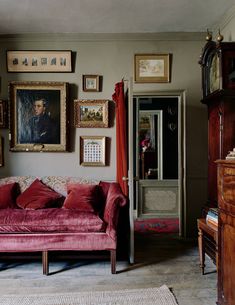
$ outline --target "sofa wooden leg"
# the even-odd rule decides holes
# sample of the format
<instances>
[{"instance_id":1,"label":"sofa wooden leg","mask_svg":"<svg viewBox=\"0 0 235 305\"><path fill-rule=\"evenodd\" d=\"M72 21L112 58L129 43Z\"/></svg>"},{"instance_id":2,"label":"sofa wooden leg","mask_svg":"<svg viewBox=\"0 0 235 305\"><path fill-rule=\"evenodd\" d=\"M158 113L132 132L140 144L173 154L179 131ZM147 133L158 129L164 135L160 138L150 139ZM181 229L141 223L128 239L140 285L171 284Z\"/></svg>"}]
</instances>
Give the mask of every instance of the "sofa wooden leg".
<instances>
[{"instance_id":1,"label":"sofa wooden leg","mask_svg":"<svg viewBox=\"0 0 235 305\"><path fill-rule=\"evenodd\" d=\"M110 250L111 262L111 272L112 274L116 274L116 250Z\"/></svg>"},{"instance_id":2,"label":"sofa wooden leg","mask_svg":"<svg viewBox=\"0 0 235 305\"><path fill-rule=\"evenodd\" d=\"M42 259L43 269L43 273L44 275L48 275L49 273L49 268L48 255L48 251L43 251L42 254Z\"/></svg>"}]
</instances>

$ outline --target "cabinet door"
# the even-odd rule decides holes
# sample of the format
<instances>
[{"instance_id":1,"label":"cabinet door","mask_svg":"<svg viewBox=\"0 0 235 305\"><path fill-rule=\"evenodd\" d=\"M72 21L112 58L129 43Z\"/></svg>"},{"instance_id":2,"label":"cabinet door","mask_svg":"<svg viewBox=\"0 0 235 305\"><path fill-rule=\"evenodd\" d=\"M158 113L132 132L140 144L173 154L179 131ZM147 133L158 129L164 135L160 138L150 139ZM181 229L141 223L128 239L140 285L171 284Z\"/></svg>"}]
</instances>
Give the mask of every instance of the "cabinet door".
<instances>
[{"instance_id":1,"label":"cabinet door","mask_svg":"<svg viewBox=\"0 0 235 305\"><path fill-rule=\"evenodd\" d=\"M222 113L223 113L222 104L218 101L212 102L214 103L209 104L208 109L208 198L210 205L217 205L217 167L214 161L221 158L221 142L222 140L221 135Z\"/></svg>"},{"instance_id":2,"label":"cabinet door","mask_svg":"<svg viewBox=\"0 0 235 305\"><path fill-rule=\"evenodd\" d=\"M228 97L224 99L223 104L222 126L222 135L221 142L222 140L221 147L221 159L225 159L225 158L229 152L230 151L235 147L235 99L233 98L228 98Z\"/></svg>"},{"instance_id":3,"label":"cabinet door","mask_svg":"<svg viewBox=\"0 0 235 305\"><path fill-rule=\"evenodd\" d=\"M234 290L235 284L235 255L234 257L235 249L235 220L229 216L221 212L221 223L220 230L219 235L220 233L219 240L220 240L219 245L219 262L218 293L218 304L223 305L235 305L235 288Z\"/></svg>"}]
</instances>

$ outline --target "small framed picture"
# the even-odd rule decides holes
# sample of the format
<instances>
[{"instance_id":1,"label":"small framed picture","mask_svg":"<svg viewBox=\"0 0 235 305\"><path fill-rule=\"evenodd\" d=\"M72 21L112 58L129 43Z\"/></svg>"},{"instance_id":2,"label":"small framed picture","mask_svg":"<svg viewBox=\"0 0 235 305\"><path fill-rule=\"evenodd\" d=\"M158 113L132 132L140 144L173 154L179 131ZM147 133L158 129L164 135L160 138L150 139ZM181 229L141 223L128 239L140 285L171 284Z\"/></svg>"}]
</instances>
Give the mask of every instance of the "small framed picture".
<instances>
[{"instance_id":1,"label":"small framed picture","mask_svg":"<svg viewBox=\"0 0 235 305\"><path fill-rule=\"evenodd\" d=\"M1 168L4 164L3 159L4 161L3 154L3 139L4 138L0 137L0 166Z\"/></svg>"},{"instance_id":2,"label":"small framed picture","mask_svg":"<svg viewBox=\"0 0 235 305\"><path fill-rule=\"evenodd\" d=\"M134 64L135 68L134 75L135 73L135 82L140 83L163 83L170 82L170 54L135 54L135 60Z\"/></svg>"},{"instance_id":3,"label":"small framed picture","mask_svg":"<svg viewBox=\"0 0 235 305\"><path fill-rule=\"evenodd\" d=\"M104 128L108 127L108 105L109 101L107 100L75 100L74 103L74 121L75 127L85 127L92 128L90 127L99 128Z\"/></svg>"},{"instance_id":4,"label":"small framed picture","mask_svg":"<svg viewBox=\"0 0 235 305\"><path fill-rule=\"evenodd\" d=\"M8 106L7 101L0 100L0 128L7 128L8 126Z\"/></svg>"},{"instance_id":5,"label":"small framed picture","mask_svg":"<svg viewBox=\"0 0 235 305\"><path fill-rule=\"evenodd\" d=\"M83 166L105 166L106 164L105 156L106 154L106 137L104 136L81 136L80 139L80 164Z\"/></svg>"},{"instance_id":6,"label":"small framed picture","mask_svg":"<svg viewBox=\"0 0 235 305\"><path fill-rule=\"evenodd\" d=\"M90 92L99 92L100 90L100 76L98 75L83 75L83 91Z\"/></svg>"}]
</instances>

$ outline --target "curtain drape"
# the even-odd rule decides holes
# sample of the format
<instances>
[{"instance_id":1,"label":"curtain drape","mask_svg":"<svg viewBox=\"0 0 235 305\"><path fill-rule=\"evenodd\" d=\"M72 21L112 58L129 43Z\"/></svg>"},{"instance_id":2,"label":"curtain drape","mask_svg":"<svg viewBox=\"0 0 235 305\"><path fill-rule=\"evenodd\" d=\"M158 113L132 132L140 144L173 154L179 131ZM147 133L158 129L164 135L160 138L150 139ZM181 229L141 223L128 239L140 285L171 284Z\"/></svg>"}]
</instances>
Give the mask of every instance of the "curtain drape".
<instances>
[{"instance_id":1,"label":"curtain drape","mask_svg":"<svg viewBox=\"0 0 235 305\"><path fill-rule=\"evenodd\" d=\"M127 151L127 109L125 98L124 87L124 80L115 84L115 91L112 97L116 104L116 161L117 169L116 180L120 185L122 190L125 195L128 195L128 182L123 180L123 177L127 177L128 173L127 156L128 152Z\"/></svg>"}]
</instances>

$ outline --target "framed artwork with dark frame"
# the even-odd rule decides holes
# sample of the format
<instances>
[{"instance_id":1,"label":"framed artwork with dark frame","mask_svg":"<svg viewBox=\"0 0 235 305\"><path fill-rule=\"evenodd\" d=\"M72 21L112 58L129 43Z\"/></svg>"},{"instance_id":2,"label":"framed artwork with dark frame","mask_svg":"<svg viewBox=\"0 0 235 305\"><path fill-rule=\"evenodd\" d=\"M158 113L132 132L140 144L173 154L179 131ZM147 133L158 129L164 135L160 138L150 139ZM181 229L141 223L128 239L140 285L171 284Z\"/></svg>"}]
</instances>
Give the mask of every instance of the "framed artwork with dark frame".
<instances>
[{"instance_id":1,"label":"framed artwork with dark frame","mask_svg":"<svg viewBox=\"0 0 235 305\"><path fill-rule=\"evenodd\" d=\"M100 79L101 77L98 75L83 75L83 91L88 92L99 92L101 88L101 84Z\"/></svg>"},{"instance_id":2,"label":"framed artwork with dark frame","mask_svg":"<svg viewBox=\"0 0 235 305\"><path fill-rule=\"evenodd\" d=\"M74 121L75 127L85 127L92 128L90 127L97 128L104 128L108 127L108 107L109 101L107 100L74 100Z\"/></svg>"},{"instance_id":3,"label":"framed artwork with dark frame","mask_svg":"<svg viewBox=\"0 0 235 305\"><path fill-rule=\"evenodd\" d=\"M170 82L170 54L135 54L134 65L135 82L140 83L163 83Z\"/></svg>"},{"instance_id":4,"label":"framed artwork with dark frame","mask_svg":"<svg viewBox=\"0 0 235 305\"><path fill-rule=\"evenodd\" d=\"M15 50L8 50L7 53L7 71L10 72L72 72L72 65L71 56L72 52L68 50L60 50L62 51L56 50L52 51L46 50L41 51L27 50L13 51Z\"/></svg>"},{"instance_id":5,"label":"framed artwork with dark frame","mask_svg":"<svg viewBox=\"0 0 235 305\"><path fill-rule=\"evenodd\" d=\"M4 155L3 157L4 153L3 143L3 139L0 135L0 166L1 168L4 164Z\"/></svg>"},{"instance_id":6,"label":"framed artwork with dark frame","mask_svg":"<svg viewBox=\"0 0 235 305\"><path fill-rule=\"evenodd\" d=\"M67 130L66 107L66 103L68 87L68 83L62 82L21 82L14 81L9 83L10 115L10 151L34 151L58 152L67 150Z\"/></svg>"},{"instance_id":7,"label":"framed artwork with dark frame","mask_svg":"<svg viewBox=\"0 0 235 305\"><path fill-rule=\"evenodd\" d=\"M7 128L8 126L8 106L7 101L1 100L0 101L0 128Z\"/></svg>"},{"instance_id":8,"label":"framed artwork with dark frame","mask_svg":"<svg viewBox=\"0 0 235 305\"><path fill-rule=\"evenodd\" d=\"M105 159L106 151L106 137L104 136L81 136L80 139L80 164L83 166L105 166L106 164L106 157Z\"/></svg>"}]
</instances>

